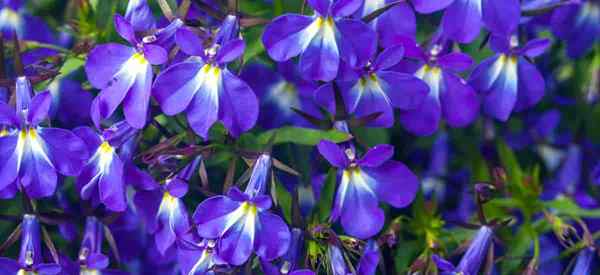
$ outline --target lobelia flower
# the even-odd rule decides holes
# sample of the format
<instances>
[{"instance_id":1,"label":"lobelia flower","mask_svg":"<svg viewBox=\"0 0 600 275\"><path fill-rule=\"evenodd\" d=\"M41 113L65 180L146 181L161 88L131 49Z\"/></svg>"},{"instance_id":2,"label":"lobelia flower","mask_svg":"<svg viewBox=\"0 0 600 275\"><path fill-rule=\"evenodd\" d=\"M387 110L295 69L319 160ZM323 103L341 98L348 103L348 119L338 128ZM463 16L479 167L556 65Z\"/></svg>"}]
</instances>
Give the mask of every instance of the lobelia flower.
<instances>
[{"instance_id":1,"label":"lobelia flower","mask_svg":"<svg viewBox=\"0 0 600 275\"><path fill-rule=\"evenodd\" d=\"M454 0L452 4L445 10L441 24L444 34L449 38L461 43L469 43L479 36L480 30L483 25L492 33L498 35L510 35L516 31L521 18L521 9L519 0Z\"/></svg>"},{"instance_id":2,"label":"lobelia flower","mask_svg":"<svg viewBox=\"0 0 600 275\"><path fill-rule=\"evenodd\" d=\"M25 8L25 0L2 0L0 3L0 31L5 39L13 39L15 32L21 39L32 40L47 43L51 43L55 41L54 33L51 30L45 21L38 17L28 14Z\"/></svg>"},{"instance_id":3,"label":"lobelia flower","mask_svg":"<svg viewBox=\"0 0 600 275\"><path fill-rule=\"evenodd\" d=\"M302 235L303 233L301 229L297 228L293 228L291 231L292 236L289 249L287 250L286 254L282 256L282 260L281 264L277 265L273 263L267 261L261 260L260 262L262 271L267 275L316 275L316 273L308 269L296 269L296 264L298 260L299 256L298 254L302 252L303 247L302 245L303 239Z\"/></svg>"},{"instance_id":4,"label":"lobelia flower","mask_svg":"<svg viewBox=\"0 0 600 275\"><path fill-rule=\"evenodd\" d=\"M581 57L592 49L600 36L600 2L593 0L585 0L583 1L573 1L573 3L558 8L552 13L551 24L552 30L555 35L567 43L567 53L570 57L575 58Z\"/></svg>"},{"instance_id":5,"label":"lobelia flower","mask_svg":"<svg viewBox=\"0 0 600 275\"><path fill-rule=\"evenodd\" d=\"M376 274L376 270L380 260L379 255L380 254L378 246L374 240L369 240L364 248L356 270L357 270L356 274L365 275L372 275ZM341 247L335 244L329 244L327 250L327 255L330 265L330 269L333 275L344 275L355 274L349 271L349 267Z\"/></svg>"},{"instance_id":6,"label":"lobelia flower","mask_svg":"<svg viewBox=\"0 0 600 275\"><path fill-rule=\"evenodd\" d=\"M35 215L25 214L21 224L21 240L19 256L17 261L8 258L0 257L0 271L4 274L13 274L22 275L31 274L48 275L61 274L61 266L54 263L51 264L43 263L42 246L41 248L40 237L41 227L38 219Z\"/></svg>"},{"instance_id":7,"label":"lobelia flower","mask_svg":"<svg viewBox=\"0 0 600 275\"><path fill-rule=\"evenodd\" d=\"M460 52L442 53L443 47L436 44L427 52L419 48L415 49L413 55L422 64L413 74L429 85L429 93L418 107L400 112L400 122L409 132L419 135L430 135L436 132L443 118L451 127L464 127L472 123L478 117L480 104L477 94L457 73L469 68L473 62L471 57Z\"/></svg>"},{"instance_id":8,"label":"lobelia flower","mask_svg":"<svg viewBox=\"0 0 600 275\"><path fill-rule=\"evenodd\" d=\"M149 6L146 0L129 0L127 6L125 15L125 19L130 23L135 31L143 31L155 28L155 19Z\"/></svg>"},{"instance_id":9,"label":"lobelia flower","mask_svg":"<svg viewBox=\"0 0 600 275\"><path fill-rule=\"evenodd\" d=\"M437 255L433 255L433 259L439 268L446 273L442 274L463 274L467 275L478 274L481 264L485 259L491 243L492 243L493 231L490 227L482 225L471 242L468 249L463 256L458 266L456 266Z\"/></svg>"},{"instance_id":10,"label":"lobelia flower","mask_svg":"<svg viewBox=\"0 0 600 275\"><path fill-rule=\"evenodd\" d=\"M501 38L494 36L491 41L492 48L497 54L482 61L472 73L468 81L471 86L483 96L483 111L488 115L501 121L507 121L513 110L518 111L531 107L541 100L544 94L545 85L543 77L534 65L525 58L532 58L541 55L549 45L549 39L535 39L530 41L522 47L518 47L518 40L516 36L508 38Z\"/></svg>"},{"instance_id":11,"label":"lobelia flower","mask_svg":"<svg viewBox=\"0 0 600 275\"><path fill-rule=\"evenodd\" d=\"M409 3L402 2L397 4L372 20L369 24L373 30L377 31L378 42L383 48L387 48L396 45L404 43L415 43L416 39L416 27L417 29L416 17ZM364 17L379 9L383 8L388 4L396 2L392 0L366 0L362 5L360 9L354 15L359 19Z\"/></svg>"},{"instance_id":12,"label":"lobelia flower","mask_svg":"<svg viewBox=\"0 0 600 275\"><path fill-rule=\"evenodd\" d=\"M114 18L115 29L121 37L128 41L132 46L113 43L102 44L95 47L89 54L85 66L86 75L92 86L101 90L97 97L93 100L90 112L91 117L97 128L100 128L101 121L110 117L122 102L125 120L134 128L142 128L146 123L146 119L150 97L153 74L152 65L159 65L165 63L168 59L166 50L159 46L141 41L137 39L132 25L120 15L116 14Z\"/></svg>"},{"instance_id":13,"label":"lobelia flower","mask_svg":"<svg viewBox=\"0 0 600 275\"><path fill-rule=\"evenodd\" d=\"M218 265L224 265L227 263L216 254L216 244L215 240L209 240L198 237L194 232L190 232L182 237L178 242L178 247L177 251L178 259L182 274L189 275L210 275L219 274L213 269Z\"/></svg>"},{"instance_id":14,"label":"lobelia flower","mask_svg":"<svg viewBox=\"0 0 600 275\"><path fill-rule=\"evenodd\" d=\"M297 71L297 67L291 60L277 64L276 70L272 70L265 66L259 63L255 63L247 65L239 76L246 81L257 94L260 99L261 110L258 120L258 124L262 127L268 129L279 127L286 124L290 124L304 126L308 124L306 120L296 113L293 109L294 108L315 117L320 117L321 115L317 106L313 101L313 93L317 86L315 82L309 81L302 79Z\"/></svg>"},{"instance_id":15,"label":"lobelia flower","mask_svg":"<svg viewBox=\"0 0 600 275\"><path fill-rule=\"evenodd\" d=\"M318 145L319 152L332 165L341 170L341 180L338 187L330 219L334 221L341 217L341 224L347 234L362 239L368 238L378 233L384 225L385 216L383 210L379 208L378 201L382 200L398 208L407 206L415 198L419 185L417 177L401 162L391 160L394 150L392 145L379 145L372 148L361 157L357 159L355 149L351 147L343 149L332 141L323 140Z\"/></svg>"},{"instance_id":16,"label":"lobelia flower","mask_svg":"<svg viewBox=\"0 0 600 275\"><path fill-rule=\"evenodd\" d=\"M145 190L141 190L136 193L134 200L137 209L144 219L149 233L154 235L154 240L159 252L164 255L175 243L177 236L186 233L190 229L188 213L181 198L188 192L188 182L196 170L202 158L197 156L192 162L185 166L182 170L172 177L166 179L163 184L155 184Z\"/></svg>"},{"instance_id":17,"label":"lobelia flower","mask_svg":"<svg viewBox=\"0 0 600 275\"><path fill-rule=\"evenodd\" d=\"M95 217L89 215L86 219L84 234L78 256L78 260L77 271L71 274L88 275L122 275L129 274L124 272L115 270L108 270L109 262L109 257L101 253L104 233L104 225Z\"/></svg>"},{"instance_id":18,"label":"lobelia flower","mask_svg":"<svg viewBox=\"0 0 600 275\"><path fill-rule=\"evenodd\" d=\"M315 15L307 16L295 14L284 14L274 19L266 28L262 37L262 41L270 57L276 61L281 62L286 61L300 54L299 70L306 79L330 81L336 78L341 59L353 66L358 66L369 57L369 53L373 52L376 46L376 33L361 21L344 18L351 15L360 8L364 0L311 0L307 2L315 11Z\"/></svg>"},{"instance_id":19,"label":"lobelia flower","mask_svg":"<svg viewBox=\"0 0 600 275\"><path fill-rule=\"evenodd\" d=\"M394 115L393 108L398 108L404 111L416 109L421 105L429 89L425 83L412 75L388 70L391 67L395 65L403 58L404 50L403 46L395 46L385 50L364 67L356 68L348 68L343 74L346 81L340 80L341 93L348 113L353 114L360 119L376 113L382 113L365 125L373 127L391 127L394 123ZM325 84L315 91L315 100L331 111L335 110L335 101L331 84Z\"/></svg>"},{"instance_id":20,"label":"lobelia flower","mask_svg":"<svg viewBox=\"0 0 600 275\"><path fill-rule=\"evenodd\" d=\"M31 85L27 77L18 77L16 83L16 107L0 102L0 124L7 126L0 138L0 177L0 190L4 190L4 197L13 197L18 189L24 191L30 198L38 198L50 196L55 192L57 181L57 173L67 176L74 176L78 175L88 156L88 152L83 141L71 132L63 129L42 127L38 125L47 118L51 102L51 96L49 92L43 92L31 97Z\"/></svg>"},{"instance_id":21,"label":"lobelia flower","mask_svg":"<svg viewBox=\"0 0 600 275\"><path fill-rule=\"evenodd\" d=\"M176 40L182 51L193 56L182 62L171 66L159 74L153 86L153 95L161 106L163 112L168 115L174 115L186 111L188 121L195 133L206 139L210 128L217 120L223 123L232 135L236 137L255 126L258 115L258 101L253 91L245 82L229 71L226 65L243 55L245 47L244 41L240 39L227 40L222 44L214 44L207 50L202 49L202 42L194 33L182 28L176 35Z\"/></svg>"},{"instance_id":22,"label":"lobelia flower","mask_svg":"<svg viewBox=\"0 0 600 275\"><path fill-rule=\"evenodd\" d=\"M587 247L583 249L578 253L575 265L571 273L572 275L587 274L591 274L593 267L592 263L594 262L594 258L596 253L596 249L593 247Z\"/></svg>"},{"instance_id":23,"label":"lobelia flower","mask_svg":"<svg viewBox=\"0 0 600 275\"><path fill-rule=\"evenodd\" d=\"M124 164L116 151L123 143L136 134L136 129L132 128L127 122L121 121L106 129L100 135L90 128L85 126L74 129L75 133L84 140L89 151L94 153L88 160L80 175L76 178L76 186L82 199L85 200L91 200L92 205L104 204L109 210L119 212L125 210L127 206L125 201L124 178Z\"/></svg>"},{"instance_id":24,"label":"lobelia flower","mask_svg":"<svg viewBox=\"0 0 600 275\"><path fill-rule=\"evenodd\" d=\"M267 211L272 207L272 202L269 196L265 195L267 182L269 176L272 158L267 154L261 154L256 161L248 185L243 193L236 187L232 187L226 196L214 196L200 203L193 216L194 222L197 226L198 235L203 238L210 239L217 239L217 250L221 258L233 265L240 265L247 261L253 251L263 260L270 261L283 255L289 248L291 236L288 227L280 217Z\"/></svg>"}]
</instances>

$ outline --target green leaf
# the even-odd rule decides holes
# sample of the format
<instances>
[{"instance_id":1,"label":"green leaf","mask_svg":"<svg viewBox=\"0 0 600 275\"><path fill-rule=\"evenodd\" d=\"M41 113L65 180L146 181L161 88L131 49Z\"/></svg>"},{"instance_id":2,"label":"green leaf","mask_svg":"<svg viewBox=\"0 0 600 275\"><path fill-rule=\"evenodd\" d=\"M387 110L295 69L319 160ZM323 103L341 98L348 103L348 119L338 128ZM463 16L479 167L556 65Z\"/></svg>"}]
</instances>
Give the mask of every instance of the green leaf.
<instances>
[{"instance_id":1,"label":"green leaf","mask_svg":"<svg viewBox=\"0 0 600 275\"><path fill-rule=\"evenodd\" d=\"M514 153L504 142L499 142L497 146L497 150L499 155L500 161L507 173L509 185L514 186L520 188L522 179L523 179L523 174L522 170Z\"/></svg>"},{"instance_id":2,"label":"green leaf","mask_svg":"<svg viewBox=\"0 0 600 275\"><path fill-rule=\"evenodd\" d=\"M263 26L256 26L248 29L244 34L245 39L248 43L243 57L244 63L248 63L255 57L261 54L265 51L262 41L261 36L263 32Z\"/></svg>"},{"instance_id":3,"label":"green leaf","mask_svg":"<svg viewBox=\"0 0 600 275\"><path fill-rule=\"evenodd\" d=\"M318 221L322 223L327 221L330 216L334 201L336 182L336 169L331 168L328 173L325 180L323 188L320 194L319 202L318 202L315 213L317 216Z\"/></svg>"},{"instance_id":4,"label":"green leaf","mask_svg":"<svg viewBox=\"0 0 600 275\"><path fill-rule=\"evenodd\" d=\"M69 57L64 63L62 67L60 69L58 78L66 77L66 76L82 67L85 64L85 60L82 59L77 57Z\"/></svg>"},{"instance_id":5,"label":"green leaf","mask_svg":"<svg viewBox=\"0 0 600 275\"><path fill-rule=\"evenodd\" d=\"M281 127L283 128L274 129L260 134L257 139L258 143L263 144L267 143L273 134L277 134L273 144L290 143L313 146L325 139L335 142L340 142L347 141L350 137L347 133L335 130L328 130L328 131L305 128L293 127Z\"/></svg>"},{"instance_id":6,"label":"green leaf","mask_svg":"<svg viewBox=\"0 0 600 275\"><path fill-rule=\"evenodd\" d=\"M292 196L282 184L278 180L274 179L272 181L272 190L274 190L274 202L281 208L285 218L288 224L292 224Z\"/></svg>"},{"instance_id":7,"label":"green leaf","mask_svg":"<svg viewBox=\"0 0 600 275\"><path fill-rule=\"evenodd\" d=\"M561 197L554 200L545 202L544 203L545 206L554 209L556 214L561 215L574 216L582 218L600 218L600 209L585 209L578 206L572 199L565 197Z\"/></svg>"}]
</instances>

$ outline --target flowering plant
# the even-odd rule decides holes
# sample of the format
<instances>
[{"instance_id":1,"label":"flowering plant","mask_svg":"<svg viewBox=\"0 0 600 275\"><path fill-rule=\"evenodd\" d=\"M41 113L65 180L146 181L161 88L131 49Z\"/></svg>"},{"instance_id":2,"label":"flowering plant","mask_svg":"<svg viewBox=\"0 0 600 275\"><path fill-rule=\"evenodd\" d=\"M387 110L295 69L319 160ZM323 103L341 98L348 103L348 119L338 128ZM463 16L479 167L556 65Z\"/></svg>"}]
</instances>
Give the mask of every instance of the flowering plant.
<instances>
[{"instance_id":1,"label":"flowering plant","mask_svg":"<svg viewBox=\"0 0 600 275\"><path fill-rule=\"evenodd\" d=\"M600 0L83 0L51 1L1 0L0 5L0 205L0 274L28 275L161 274L373 275L378 274L598 274L600 270L600 109Z\"/></svg>"}]
</instances>

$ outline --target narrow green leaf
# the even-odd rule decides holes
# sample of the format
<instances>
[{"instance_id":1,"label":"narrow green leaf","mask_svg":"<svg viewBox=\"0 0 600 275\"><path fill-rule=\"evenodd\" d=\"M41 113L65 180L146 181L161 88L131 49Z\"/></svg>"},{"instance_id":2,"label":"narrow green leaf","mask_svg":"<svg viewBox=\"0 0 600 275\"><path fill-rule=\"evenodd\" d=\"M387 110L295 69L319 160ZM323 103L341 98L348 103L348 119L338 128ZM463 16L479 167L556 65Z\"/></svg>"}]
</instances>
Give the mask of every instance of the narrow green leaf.
<instances>
[{"instance_id":1,"label":"narrow green leaf","mask_svg":"<svg viewBox=\"0 0 600 275\"><path fill-rule=\"evenodd\" d=\"M305 128L293 127L281 127L283 128L274 129L263 133L258 136L257 141L261 144L266 144L273 134L276 134L274 144L290 143L313 146L325 139L335 142L341 142L346 141L351 137L346 133L335 130L328 130L328 131Z\"/></svg>"}]
</instances>

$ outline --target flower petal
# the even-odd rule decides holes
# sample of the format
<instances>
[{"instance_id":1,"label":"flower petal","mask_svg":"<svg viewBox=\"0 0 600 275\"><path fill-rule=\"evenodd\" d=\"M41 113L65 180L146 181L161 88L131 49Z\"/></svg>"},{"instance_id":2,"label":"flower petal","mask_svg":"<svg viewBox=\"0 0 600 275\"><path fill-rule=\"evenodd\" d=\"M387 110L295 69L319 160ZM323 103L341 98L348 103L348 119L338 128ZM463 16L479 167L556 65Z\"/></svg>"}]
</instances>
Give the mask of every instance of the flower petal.
<instances>
[{"instance_id":1,"label":"flower petal","mask_svg":"<svg viewBox=\"0 0 600 275\"><path fill-rule=\"evenodd\" d=\"M201 62L182 62L169 67L158 75L154 83L152 90L152 94L161 106L162 111L167 115L174 115L183 111L189 106L192 99L198 90L203 84L207 76L201 70L205 64Z\"/></svg>"},{"instance_id":2,"label":"flower petal","mask_svg":"<svg viewBox=\"0 0 600 275\"><path fill-rule=\"evenodd\" d=\"M345 170L342 175L342 179L336 195L336 201L341 202L341 224L347 234L362 239L366 239L371 237L378 233L382 228L384 223L385 217L382 209L379 208L377 196L370 187L363 176L361 171L349 171Z\"/></svg>"},{"instance_id":3,"label":"flower petal","mask_svg":"<svg viewBox=\"0 0 600 275\"><path fill-rule=\"evenodd\" d=\"M221 120L232 136L237 137L246 131L254 127L258 118L258 99L250 87L242 80L225 68L222 71L222 90L219 97L219 120Z\"/></svg>"},{"instance_id":4,"label":"flower petal","mask_svg":"<svg viewBox=\"0 0 600 275\"><path fill-rule=\"evenodd\" d=\"M479 112L480 104L478 96L471 86L470 86L462 79L450 73L443 72L444 87L440 92L440 97L443 114L449 125L453 127L464 127L472 123L476 119Z\"/></svg>"},{"instance_id":5,"label":"flower petal","mask_svg":"<svg viewBox=\"0 0 600 275\"><path fill-rule=\"evenodd\" d=\"M377 145L369 150L358 162L359 166L372 167L377 167L381 165L392 157L394 153L394 147L390 145L386 144L380 144L382 145Z\"/></svg>"},{"instance_id":6,"label":"flower petal","mask_svg":"<svg viewBox=\"0 0 600 275\"><path fill-rule=\"evenodd\" d=\"M223 232L232 224L229 224L236 221L232 220L230 214L239 208L241 204L240 202L236 202L225 196L215 196L201 202L196 209L193 215L194 222L197 226L198 233L201 237L209 239L215 239L220 237Z\"/></svg>"},{"instance_id":7,"label":"flower petal","mask_svg":"<svg viewBox=\"0 0 600 275\"><path fill-rule=\"evenodd\" d=\"M418 108L424 101L429 91L429 86L420 79L412 75L397 72L387 71L377 72L377 77L381 80L380 82L388 97L392 106L404 110L409 110Z\"/></svg>"},{"instance_id":8,"label":"flower petal","mask_svg":"<svg viewBox=\"0 0 600 275\"><path fill-rule=\"evenodd\" d=\"M38 124L48 117L48 113L49 111L52 98L51 93L47 91L38 94L33 97L29 106L27 114L27 118L28 122L32 125L36 125Z\"/></svg>"},{"instance_id":9,"label":"flower petal","mask_svg":"<svg viewBox=\"0 0 600 275\"><path fill-rule=\"evenodd\" d=\"M136 41L135 32L131 24L123 17L119 14L115 14L114 17L114 23L115 29L119 35L130 43L130 44L135 45Z\"/></svg>"},{"instance_id":10,"label":"flower petal","mask_svg":"<svg viewBox=\"0 0 600 275\"><path fill-rule=\"evenodd\" d=\"M254 245L254 252L264 260L271 261L285 254L290 244L291 236L288 226L282 219L282 218L274 214L265 211L258 214L259 219L258 220L256 239Z\"/></svg>"},{"instance_id":11,"label":"flower petal","mask_svg":"<svg viewBox=\"0 0 600 275\"><path fill-rule=\"evenodd\" d=\"M332 81L337 75L340 59L340 53L339 51L335 33L335 23L330 19L325 19L317 18L316 21L319 27L318 32L314 36L300 57L299 67L304 78L310 80Z\"/></svg>"},{"instance_id":12,"label":"flower petal","mask_svg":"<svg viewBox=\"0 0 600 275\"><path fill-rule=\"evenodd\" d=\"M129 91L123 101L123 110L127 123L133 127L140 129L145 126L149 106L153 75L152 68L148 63L135 77L135 80Z\"/></svg>"},{"instance_id":13,"label":"flower petal","mask_svg":"<svg viewBox=\"0 0 600 275\"><path fill-rule=\"evenodd\" d=\"M345 168L349 164L346 155L338 145L328 140L321 140L317 146L319 152L330 164L339 168Z\"/></svg>"},{"instance_id":14,"label":"flower petal","mask_svg":"<svg viewBox=\"0 0 600 275\"><path fill-rule=\"evenodd\" d=\"M518 96L514 111L520 111L530 107L538 103L544 95L545 86L545 82L544 78L534 65L521 56L518 62Z\"/></svg>"},{"instance_id":15,"label":"flower petal","mask_svg":"<svg viewBox=\"0 0 600 275\"><path fill-rule=\"evenodd\" d=\"M416 10L420 13L429 14L427 13L432 13L443 9L449 6L454 0L438 0L434 1L428 0L412 0L411 2L414 6L415 10Z\"/></svg>"},{"instance_id":16,"label":"flower petal","mask_svg":"<svg viewBox=\"0 0 600 275\"><path fill-rule=\"evenodd\" d=\"M384 201L395 207L400 208L405 207L413 201L419 189L419 181L416 175L411 171L401 162L391 160L378 167L367 167L363 168L366 180L373 188L379 199Z\"/></svg>"},{"instance_id":17,"label":"flower petal","mask_svg":"<svg viewBox=\"0 0 600 275\"><path fill-rule=\"evenodd\" d=\"M313 38L319 31L320 25L317 19L307 16L292 14L286 14L276 18L266 27L262 37L262 42L270 57L274 60L280 62L285 61L300 54L306 49Z\"/></svg>"},{"instance_id":18,"label":"flower petal","mask_svg":"<svg viewBox=\"0 0 600 275\"><path fill-rule=\"evenodd\" d=\"M495 34L508 36L515 32L519 23L521 10L519 0L482 0L482 18L488 30Z\"/></svg>"},{"instance_id":19,"label":"flower petal","mask_svg":"<svg viewBox=\"0 0 600 275\"><path fill-rule=\"evenodd\" d=\"M70 131L58 128L44 128L39 131L39 134L44 141L46 150L53 165L58 172L66 176L77 176L85 164L89 157L89 152L83 140L71 132Z\"/></svg>"},{"instance_id":20,"label":"flower petal","mask_svg":"<svg viewBox=\"0 0 600 275\"><path fill-rule=\"evenodd\" d=\"M480 33L481 28L483 24L482 19L482 13L481 0L455 0L446 10L443 16L442 21L443 30L445 35L454 40L461 43L471 43Z\"/></svg>"},{"instance_id":21,"label":"flower petal","mask_svg":"<svg viewBox=\"0 0 600 275\"><path fill-rule=\"evenodd\" d=\"M359 20L347 19L337 20L335 24L341 38L339 46L340 57L353 67L360 67L366 65L369 60L373 57L377 49L377 43L373 42L377 40L376 32L371 29L368 25Z\"/></svg>"}]
</instances>

